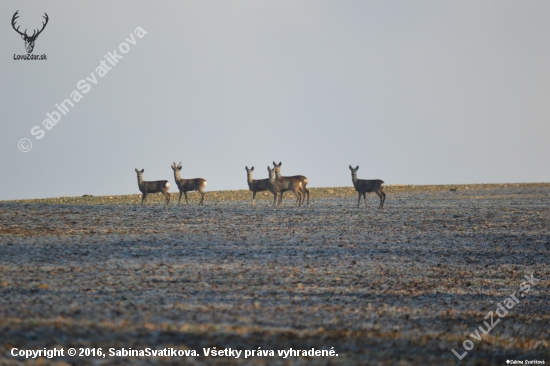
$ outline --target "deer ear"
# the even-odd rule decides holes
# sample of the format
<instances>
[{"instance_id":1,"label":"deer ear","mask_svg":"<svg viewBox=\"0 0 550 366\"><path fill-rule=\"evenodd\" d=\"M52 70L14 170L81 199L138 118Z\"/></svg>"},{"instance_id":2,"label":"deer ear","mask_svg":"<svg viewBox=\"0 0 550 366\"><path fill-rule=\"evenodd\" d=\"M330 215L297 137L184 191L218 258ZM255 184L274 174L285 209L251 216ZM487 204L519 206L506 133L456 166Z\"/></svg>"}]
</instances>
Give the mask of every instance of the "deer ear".
<instances>
[{"instance_id":1,"label":"deer ear","mask_svg":"<svg viewBox=\"0 0 550 366\"><path fill-rule=\"evenodd\" d=\"M138 173L138 171L139 170L135 169L135 172Z\"/></svg>"},{"instance_id":2,"label":"deer ear","mask_svg":"<svg viewBox=\"0 0 550 366\"><path fill-rule=\"evenodd\" d=\"M352 170L353 170L352 166L350 165L349 164L349 169Z\"/></svg>"},{"instance_id":3,"label":"deer ear","mask_svg":"<svg viewBox=\"0 0 550 366\"><path fill-rule=\"evenodd\" d=\"M142 168L141 173L144 173L144 169L143 170Z\"/></svg>"},{"instance_id":4,"label":"deer ear","mask_svg":"<svg viewBox=\"0 0 550 366\"><path fill-rule=\"evenodd\" d=\"M250 170L253 171L254 169L253 165Z\"/></svg>"},{"instance_id":5,"label":"deer ear","mask_svg":"<svg viewBox=\"0 0 550 366\"><path fill-rule=\"evenodd\" d=\"M245 166L245 170L248 171L249 170L247 166Z\"/></svg>"},{"instance_id":6,"label":"deer ear","mask_svg":"<svg viewBox=\"0 0 550 366\"><path fill-rule=\"evenodd\" d=\"M273 163L274 167L277 166L276 162L274 160Z\"/></svg>"},{"instance_id":7,"label":"deer ear","mask_svg":"<svg viewBox=\"0 0 550 366\"><path fill-rule=\"evenodd\" d=\"M281 163L280 161L278 166L280 167L282 165L282 161Z\"/></svg>"},{"instance_id":8,"label":"deer ear","mask_svg":"<svg viewBox=\"0 0 550 366\"><path fill-rule=\"evenodd\" d=\"M359 166L358 166L354 169L357 170L359 169Z\"/></svg>"},{"instance_id":9,"label":"deer ear","mask_svg":"<svg viewBox=\"0 0 550 366\"><path fill-rule=\"evenodd\" d=\"M180 171L182 170L182 166L180 164L180 167L179 165L177 169Z\"/></svg>"}]
</instances>

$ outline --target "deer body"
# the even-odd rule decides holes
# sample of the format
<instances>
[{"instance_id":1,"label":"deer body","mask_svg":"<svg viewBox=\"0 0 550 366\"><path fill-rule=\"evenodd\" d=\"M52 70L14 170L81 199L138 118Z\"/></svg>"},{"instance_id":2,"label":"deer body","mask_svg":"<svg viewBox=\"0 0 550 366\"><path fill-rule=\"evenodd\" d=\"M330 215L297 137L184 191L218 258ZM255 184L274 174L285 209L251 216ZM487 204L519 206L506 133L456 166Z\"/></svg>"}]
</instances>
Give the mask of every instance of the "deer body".
<instances>
[{"instance_id":1,"label":"deer body","mask_svg":"<svg viewBox=\"0 0 550 366\"><path fill-rule=\"evenodd\" d=\"M137 174L138 184L139 189L142 193L142 199L141 206L147 206L147 195L150 193L161 193L166 197L165 206L165 210L168 205L170 200L170 195L168 191L170 187L170 183L166 180L156 181L144 181L143 178L144 168L139 172L136 168L135 170Z\"/></svg>"},{"instance_id":2,"label":"deer body","mask_svg":"<svg viewBox=\"0 0 550 366\"><path fill-rule=\"evenodd\" d=\"M294 177L282 177L279 179L275 179L275 169L272 169L268 166L270 191L274 194L274 199L273 206L276 206L277 196L280 195L279 202L280 206L282 199L282 194L286 191L292 191L296 195L297 199L297 204L300 208L302 201L302 192L303 190L302 181Z\"/></svg>"},{"instance_id":3,"label":"deer body","mask_svg":"<svg viewBox=\"0 0 550 366\"><path fill-rule=\"evenodd\" d=\"M254 167L251 167L250 169L246 166L245 168L247 172L247 180L249 188L253 193L252 201L252 205L255 205L255 197L258 191L259 192L266 191L270 190L269 178L266 179L256 180L253 179L253 173Z\"/></svg>"},{"instance_id":4,"label":"deer body","mask_svg":"<svg viewBox=\"0 0 550 366\"><path fill-rule=\"evenodd\" d=\"M352 177L352 181L355 189L358 193L358 209L360 206L361 197L362 195L365 201L365 205L367 206L366 197L366 193L374 192L379 196L380 200L380 204L379 208L382 210L386 195L383 191L384 185L384 181L378 179L376 180L365 180L357 178L357 171L360 167L352 168L350 164L349 168L351 171Z\"/></svg>"},{"instance_id":5,"label":"deer body","mask_svg":"<svg viewBox=\"0 0 550 366\"><path fill-rule=\"evenodd\" d=\"M187 192L192 191L198 191L201 195L201 199L198 206L204 205L205 195L204 190L207 184L206 180L201 178L187 179L181 179L180 172L182 168L181 162L176 166L175 161L174 164L171 166L174 172L174 178L180 192L178 204L179 206L181 202L182 194L185 196L186 204L189 205L188 200Z\"/></svg>"},{"instance_id":6,"label":"deer body","mask_svg":"<svg viewBox=\"0 0 550 366\"><path fill-rule=\"evenodd\" d=\"M306 187L308 183L308 178L302 175L298 175L289 177L284 177L282 176L280 171L282 163L277 164L273 162L274 167L273 169L275 173L275 179L279 179L288 178L297 179L301 181L301 188L302 200L301 204L303 204L305 200L307 194L307 204L309 204L309 191ZM282 192L279 200L279 204L281 204L282 200L283 193Z\"/></svg>"}]
</instances>

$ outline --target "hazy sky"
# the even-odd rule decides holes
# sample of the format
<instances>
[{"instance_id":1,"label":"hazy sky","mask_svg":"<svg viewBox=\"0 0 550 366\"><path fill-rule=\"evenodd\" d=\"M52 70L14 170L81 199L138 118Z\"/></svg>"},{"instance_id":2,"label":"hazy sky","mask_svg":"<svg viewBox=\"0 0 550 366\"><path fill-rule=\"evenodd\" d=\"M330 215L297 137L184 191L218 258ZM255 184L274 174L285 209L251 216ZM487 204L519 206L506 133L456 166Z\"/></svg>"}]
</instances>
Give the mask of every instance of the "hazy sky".
<instances>
[{"instance_id":1,"label":"hazy sky","mask_svg":"<svg viewBox=\"0 0 550 366\"><path fill-rule=\"evenodd\" d=\"M274 1L176 1L172 2L110 1L79 2L69 1L0 1L1 130L0 135L0 199L139 193L134 168L145 169L145 180L169 179L176 191L170 164L182 161L182 177L208 179L207 190L247 189L245 166L255 166L255 178L267 178L267 165L281 161L283 175L306 174L312 187L352 185L348 165L359 165L358 178L382 179L388 184L418 184L550 181L548 162L550 154L550 2L546 1ZM33 55L47 54L47 61L14 60L14 55L26 55L24 40L12 29L11 18L18 9L20 30L40 27L45 11L50 21L37 39ZM41 124L75 89L83 96L49 131ZM19 139L31 139L32 149L25 153L18 151ZM115 50L122 58L113 67L104 56ZM101 78L96 70L102 60L112 68ZM82 82L90 87L86 94L76 84L95 75L96 83ZM40 140L30 132L37 125L46 133ZM138 26L147 32L141 39L134 33Z\"/></svg>"}]
</instances>

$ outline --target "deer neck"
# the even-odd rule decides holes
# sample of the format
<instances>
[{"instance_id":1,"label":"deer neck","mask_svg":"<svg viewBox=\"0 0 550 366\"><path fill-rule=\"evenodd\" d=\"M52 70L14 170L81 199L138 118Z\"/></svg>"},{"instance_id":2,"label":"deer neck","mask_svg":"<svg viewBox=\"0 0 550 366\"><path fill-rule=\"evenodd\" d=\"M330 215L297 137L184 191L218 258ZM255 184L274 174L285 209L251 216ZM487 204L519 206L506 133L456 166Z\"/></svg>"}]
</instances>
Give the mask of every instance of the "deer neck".
<instances>
[{"instance_id":1,"label":"deer neck","mask_svg":"<svg viewBox=\"0 0 550 366\"><path fill-rule=\"evenodd\" d=\"M144 181L142 176L138 177L138 186L141 188L145 187L144 186Z\"/></svg>"},{"instance_id":2,"label":"deer neck","mask_svg":"<svg viewBox=\"0 0 550 366\"><path fill-rule=\"evenodd\" d=\"M249 186L250 185L254 184L253 183L253 177L252 173L250 173L247 178Z\"/></svg>"},{"instance_id":3,"label":"deer neck","mask_svg":"<svg viewBox=\"0 0 550 366\"><path fill-rule=\"evenodd\" d=\"M356 186L358 181L357 175L356 174L352 174L352 181L354 186Z\"/></svg>"},{"instance_id":4,"label":"deer neck","mask_svg":"<svg viewBox=\"0 0 550 366\"><path fill-rule=\"evenodd\" d=\"M180 172L180 171L176 171L175 174L175 180L177 184L181 179Z\"/></svg>"},{"instance_id":5,"label":"deer neck","mask_svg":"<svg viewBox=\"0 0 550 366\"><path fill-rule=\"evenodd\" d=\"M274 178L277 179L281 179L282 176L281 175L280 170L276 170L274 173Z\"/></svg>"}]
</instances>

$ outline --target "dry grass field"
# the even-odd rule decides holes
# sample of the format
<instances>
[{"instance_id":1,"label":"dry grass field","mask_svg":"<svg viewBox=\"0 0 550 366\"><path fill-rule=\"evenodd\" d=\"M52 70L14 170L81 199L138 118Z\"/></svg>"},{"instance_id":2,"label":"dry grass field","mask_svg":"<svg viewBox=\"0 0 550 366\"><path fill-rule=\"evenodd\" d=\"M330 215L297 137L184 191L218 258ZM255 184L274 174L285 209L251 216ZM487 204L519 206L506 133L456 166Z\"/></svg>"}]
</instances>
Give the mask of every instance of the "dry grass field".
<instances>
[{"instance_id":1,"label":"dry grass field","mask_svg":"<svg viewBox=\"0 0 550 366\"><path fill-rule=\"evenodd\" d=\"M165 212L157 195L145 209L138 206L141 196L71 197L37 200L0 201L0 365L54 364L94 364L331 365L506 365L506 359L550 361L550 266L550 184L507 184L503 185L389 186L384 210L378 210L378 198L371 193L367 207L356 208L357 197L352 188L311 189L311 205L297 209L288 193L283 207L271 208L271 196L264 193L252 208L250 191L207 192L205 207L197 207L198 194L189 194L193 205L176 207L177 194ZM198 357L70 357L26 359L9 355L13 346L19 349L70 348L111 348L196 350ZM480 333L480 341L471 336L484 323L487 312L498 310L498 303L515 293L531 272L538 280L508 313L488 334ZM242 350L274 350L276 356L204 357L203 348ZM338 357L278 357L277 350L334 350ZM469 339L473 347L460 361L451 351L464 354L463 342Z\"/></svg>"}]
</instances>

